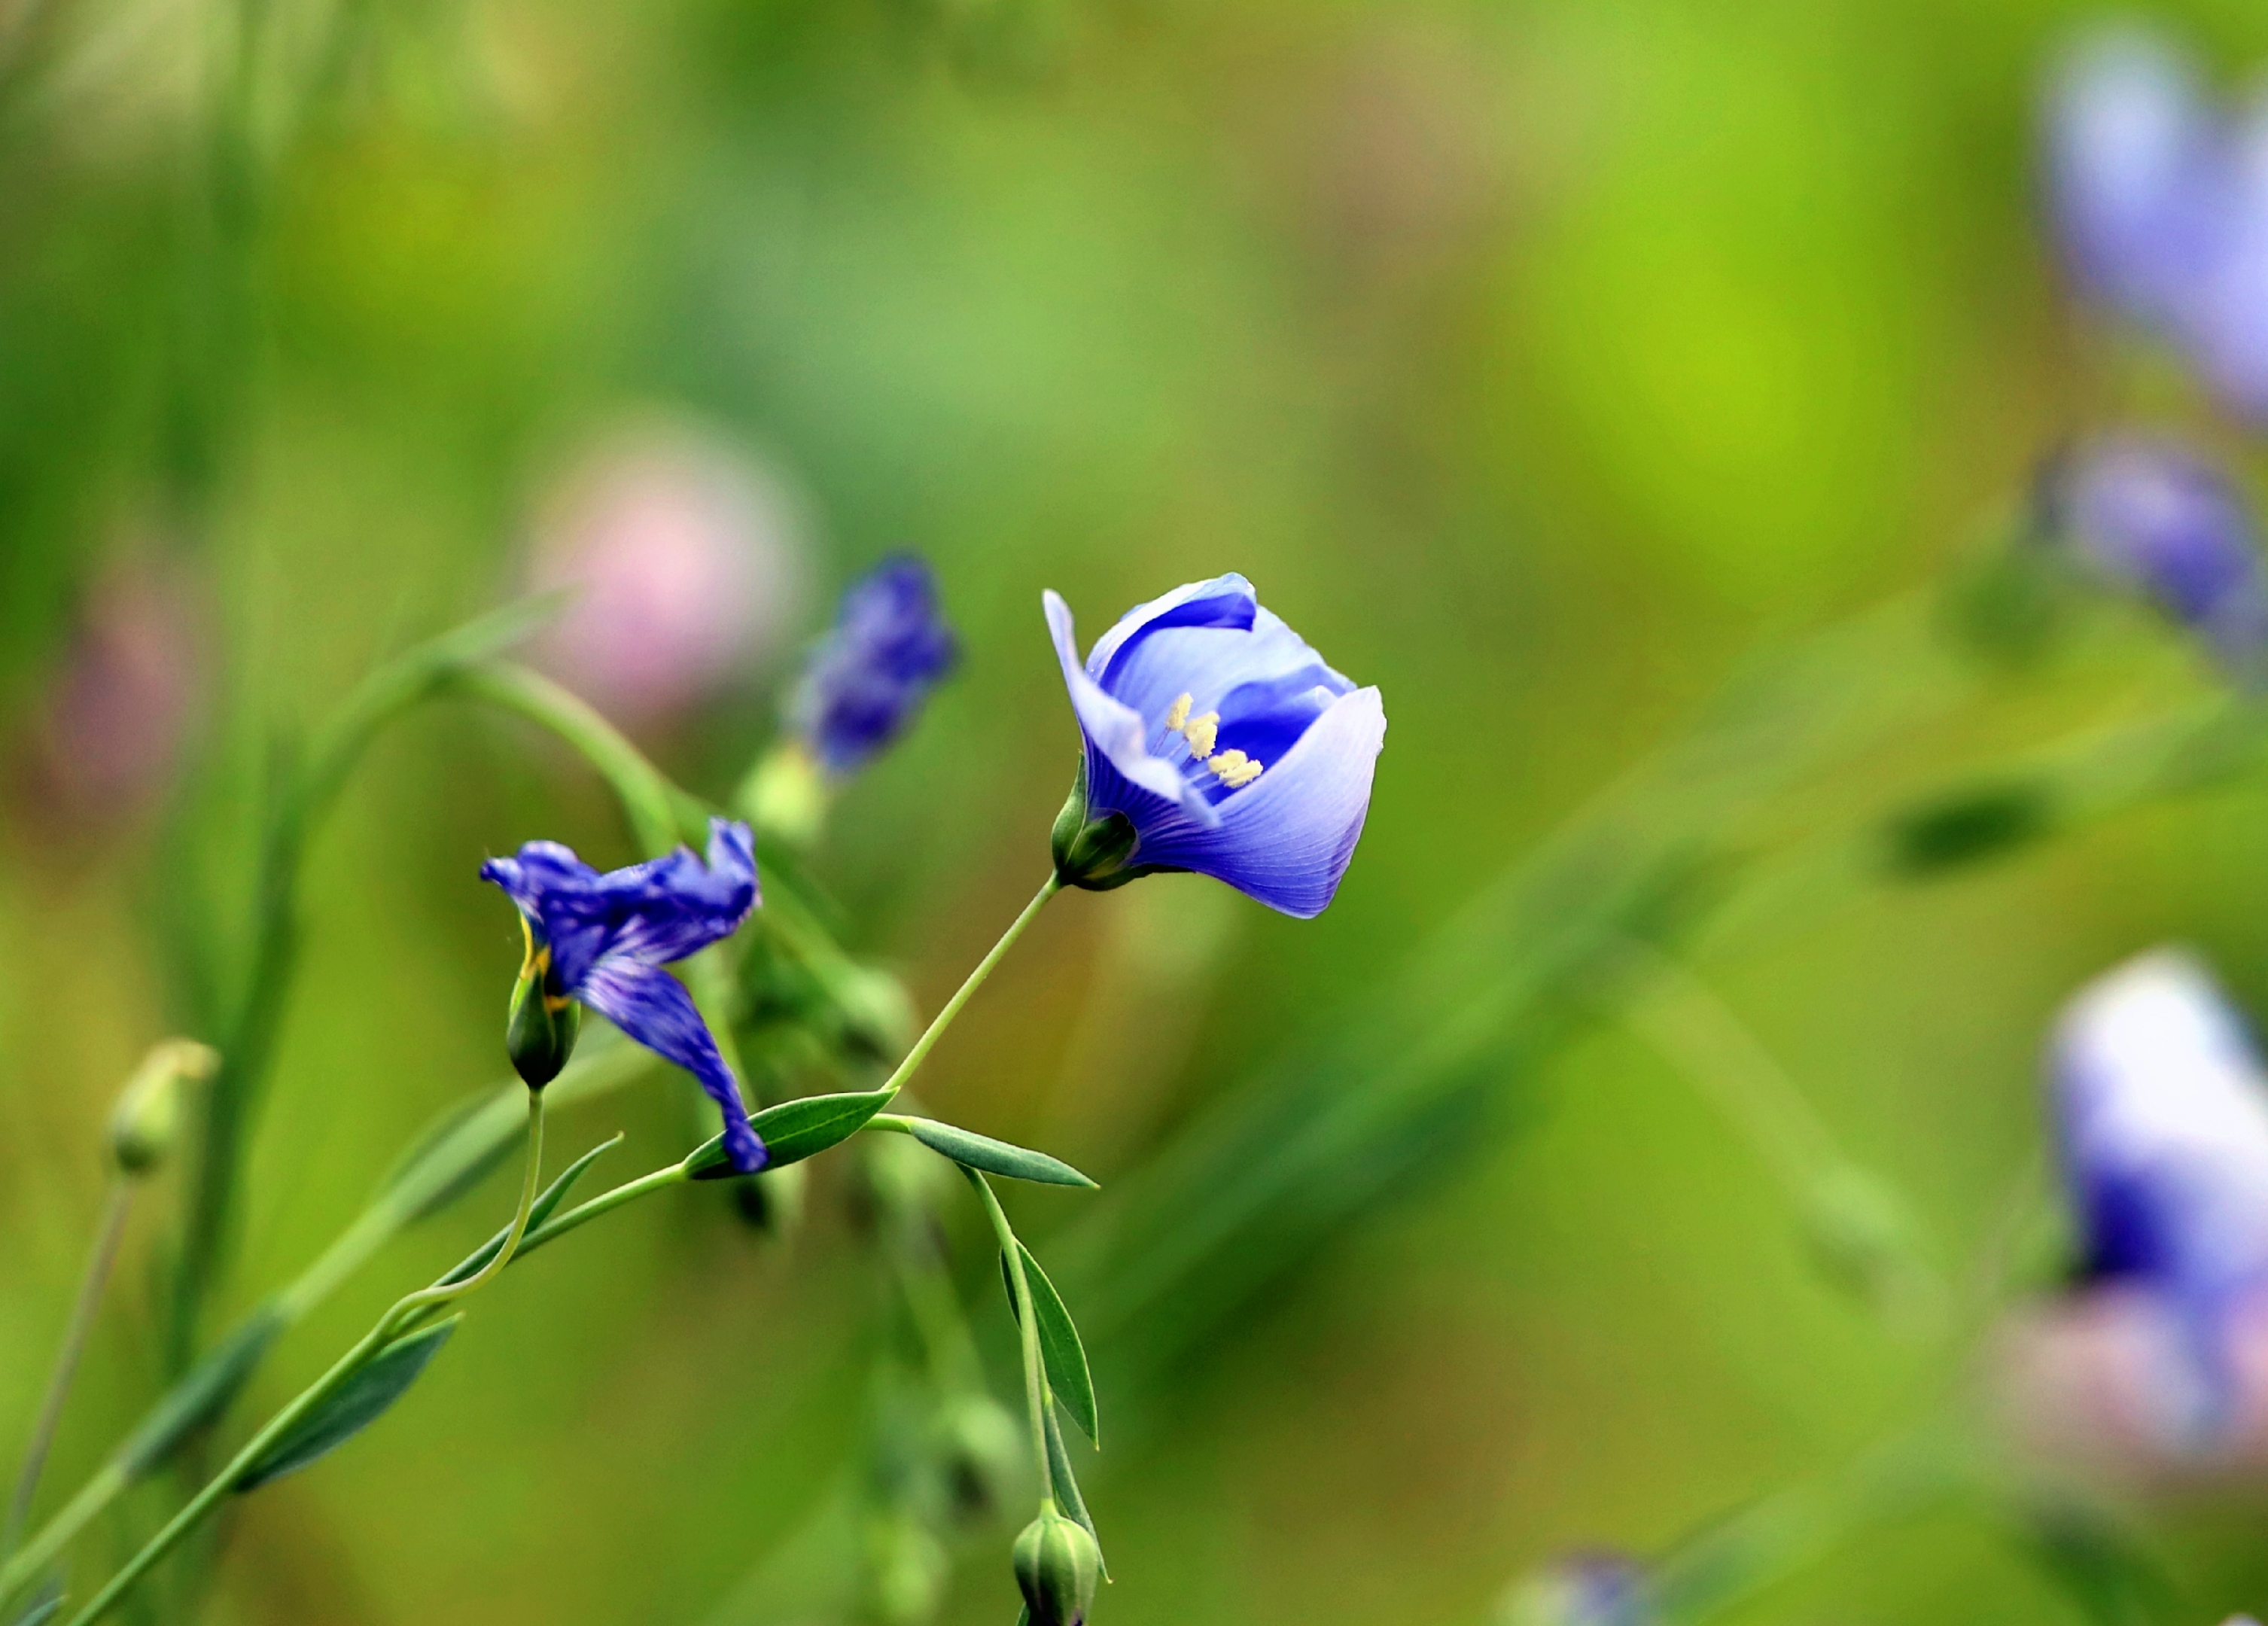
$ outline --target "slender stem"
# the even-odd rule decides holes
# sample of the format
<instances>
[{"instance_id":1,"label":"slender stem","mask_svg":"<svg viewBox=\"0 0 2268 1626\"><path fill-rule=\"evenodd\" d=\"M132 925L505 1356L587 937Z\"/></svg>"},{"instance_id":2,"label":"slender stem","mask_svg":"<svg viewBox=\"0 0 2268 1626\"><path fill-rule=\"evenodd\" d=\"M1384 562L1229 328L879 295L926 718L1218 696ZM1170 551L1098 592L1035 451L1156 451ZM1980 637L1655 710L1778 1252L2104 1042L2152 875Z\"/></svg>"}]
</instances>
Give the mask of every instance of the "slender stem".
<instances>
[{"instance_id":1,"label":"slender stem","mask_svg":"<svg viewBox=\"0 0 2268 1626\"><path fill-rule=\"evenodd\" d=\"M1052 1472L1046 1445L1046 1408L1048 1402L1035 1311L1020 1246L992 1188L980 1171L957 1165L979 1194L993 1227L1008 1269L1019 1321L1031 1434L1043 1511L1054 1511L1055 1502Z\"/></svg>"},{"instance_id":2,"label":"slender stem","mask_svg":"<svg viewBox=\"0 0 2268 1626\"><path fill-rule=\"evenodd\" d=\"M519 1251L523 1255L614 1210L659 1190L688 1181L690 1177L683 1163L670 1165L607 1191L562 1214L555 1216L526 1234Z\"/></svg>"},{"instance_id":3,"label":"slender stem","mask_svg":"<svg viewBox=\"0 0 2268 1626\"><path fill-rule=\"evenodd\" d=\"M123 1172L113 1174L96 1240L83 1276L52 1375L26 1449L0 1535L0 1560L4 1560L17 1547L121 1245L131 1206L134 1181Z\"/></svg>"},{"instance_id":4,"label":"slender stem","mask_svg":"<svg viewBox=\"0 0 2268 1626\"><path fill-rule=\"evenodd\" d=\"M431 1210L453 1184L465 1179L511 1130L504 1115L523 1087L516 1081L399 1175L297 1278L253 1313L276 1321L278 1331L305 1318L409 1225ZM114 1456L38 1532L18 1556L0 1565L0 1603L4 1603L46 1560L63 1549L144 1471ZM608 1093L654 1071L657 1060L652 1054L623 1040L603 1045L594 1039L545 1093L547 1107L569 1105ZM144 1416L144 1424L180 1401L180 1385L162 1394ZM232 1339L247 1331L247 1321L232 1330Z\"/></svg>"},{"instance_id":5,"label":"slender stem","mask_svg":"<svg viewBox=\"0 0 2268 1626\"><path fill-rule=\"evenodd\" d=\"M284 1407L73 1617L70 1626L89 1626L104 1617L140 1578L209 1517L248 1469L391 1340L405 1322L435 1306L460 1299L479 1290L507 1266L523 1238L538 1188L543 1134L542 1093L528 1091L527 1144L520 1199L503 1246L485 1267L460 1283L434 1285L406 1296L381 1316L374 1327L314 1384Z\"/></svg>"},{"instance_id":6,"label":"slender stem","mask_svg":"<svg viewBox=\"0 0 2268 1626\"><path fill-rule=\"evenodd\" d=\"M895 1094L919 1066L932 1048L1042 908L1060 888L1061 881L1053 873L934 1018L882 1087Z\"/></svg>"}]
</instances>

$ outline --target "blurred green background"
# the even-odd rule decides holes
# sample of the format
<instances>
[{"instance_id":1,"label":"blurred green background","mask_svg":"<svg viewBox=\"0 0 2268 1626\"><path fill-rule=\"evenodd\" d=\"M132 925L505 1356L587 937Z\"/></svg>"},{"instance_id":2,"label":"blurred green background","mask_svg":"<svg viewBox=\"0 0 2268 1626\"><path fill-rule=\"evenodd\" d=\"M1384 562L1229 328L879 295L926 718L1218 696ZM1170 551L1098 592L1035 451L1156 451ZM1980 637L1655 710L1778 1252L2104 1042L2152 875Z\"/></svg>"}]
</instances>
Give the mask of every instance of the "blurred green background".
<instances>
[{"instance_id":1,"label":"blurred green background","mask_svg":"<svg viewBox=\"0 0 2268 1626\"><path fill-rule=\"evenodd\" d=\"M4 0L0 11L0 682L7 723L0 889L0 1440L30 1419L99 1200L99 1126L142 1048L191 1020L198 975L172 951L183 911L242 907L242 869L168 838L181 813L248 833L264 753L389 651L516 592L556 471L627 423L694 423L792 490L799 592L769 664L695 718L645 736L688 785L722 797L763 739L791 655L849 573L895 548L933 560L967 658L914 735L849 791L817 865L873 953L935 1008L1036 883L1076 743L1037 608L1051 585L1096 635L1125 604L1233 568L1347 673L1382 686L1392 725L1366 835L1336 906L1304 925L1187 878L1058 902L930 1063L924 1099L959 1123L1062 1152L1110 1185L1190 1113L1381 979L1476 887L1677 727L1757 648L1926 579L1992 523L2056 442L2132 405L2062 291L2036 216L2032 121L2041 64L2078 12L2045 4L1186 4L1157 0ZM1571 1544L1654 1549L1772 1487L1830 1469L1918 1410L1970 1358L1897 1342L1816 1274L1755 1154L1641 1039L1609 1019L1514 1082L1500 1133L1370 1214L1205 1337L1086 1476L1115 1571L1101 1622L1481 1622L1515 1574ZM383 1428L240 1510L206 1618L221 1622L752 1622L768 1617L746 1578L825 1503L855 1440L877 1287L825 1162L793 1240L759 1238L701 1191L630 1211L493 1288L448 1357ZM1698 965L1863 1163L1907 1188L1948 1271L1976 1250L2040 1143L2035 1063L2045 1019L2077 980L2169 936L2200 943L2255 1011L2268 1010L2266 798L2254 787L2115 823L1972 879L1871 894L1734 941ZM432 1114L493 1077L519 932L477 864L539 834L611 865L634 854L589 776L519 727L445 705L387 733L310 855L305 953L256 1151L236 1306L304 1265ZM189 607L186 746L156 783L75 791L55 708L92 610L122 570L166 582ZM2070 1619L2050 1585L1976 1518L1942 1515L1872 1534L1741 1613L1758 1622ZM49 1479L50 1506L156 1383L164 1201L145 1204ZM2203 688L2188 658L2138 633L2111 685L2080 669L1857 776L1983 758L2035 724ZM271 1407L504 1209L507 1174L387 1254L276 1355L253 1399ZM2148 1514L2204 1619L2268 1596L2257 1500L2239 1489ZM561 1152L627 1127L617 1177L674 1153L695 1120L672 1083L560 1117ZM1012 1620L1005 1532L973 1543L943 1618ZM2224 69L2268 60L2268 17L2227 2L2178 14ZM1035 1188L1013 1201L1041 1254L1087 1198ZM1002 1330L981 1241L963 1227L963 1277L988 1336Z\"/></svg>"}]
</instances>

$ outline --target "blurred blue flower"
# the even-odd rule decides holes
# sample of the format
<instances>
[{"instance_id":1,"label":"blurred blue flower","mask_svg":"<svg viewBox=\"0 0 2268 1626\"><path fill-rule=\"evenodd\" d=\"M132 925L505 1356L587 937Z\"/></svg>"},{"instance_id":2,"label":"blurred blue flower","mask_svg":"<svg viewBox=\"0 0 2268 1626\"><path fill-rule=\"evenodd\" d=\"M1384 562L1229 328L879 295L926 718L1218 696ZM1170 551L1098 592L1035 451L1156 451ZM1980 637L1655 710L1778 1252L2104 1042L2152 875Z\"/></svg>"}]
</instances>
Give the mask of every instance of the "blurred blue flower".
<instances>
[{"instance_id":1,"label":"blurred blue flower","mask_svg":"<svg viewBox=\"0 0 2268 1626\"><path fill-rule=\"evenodd\" d=\"M748 1174L763 1166L766 1148L749 1123L735 1078L686 990L662 968L733 934L760 901L751 834L747 825L712 818L706 865L682 846L663 857L601 874L557 842L529 841L513 858L490 859L482 867L481 878L498 886L519 908L528 931L531 963L548 997L577 999L605 1016L630 1037L692 1074L716 1102L724 1119L725 1147L735 1169Z\"/></svg>"},{"instance_id":2,"label":"blurred blue flower","mask_svg":"<svg viewBox=\"0 0 2268 1626\"><path fill-rule=\"evenodd\" d=\"M2109 578L2148 595L2176 619L2198 630L2226 664L2241 673L2257 671L2268 655L2268 585L2251 518L2237 492L2214 467L2183 449L2161 442L2122 438L2089 445L2051 473L2048 485L2052 522L2083 557Z\"/></svg>"},{"instance_id":3,"label":"blurred blue flower","mask_svg":"<svg viewBox=\"0 0 2268 1626\"><path fill-rule=\"evenodd\" d=\"M2161 1294L2180 1328L2183 1357L2167 1375L2166 1397L2176 1428L2191 1437L2209 1437L2228 1420L2235 1380L2228 1328L2242 1300L2268 1282L2268 1080L2249 1033L2202 964L2181 951L2160 950L2129 961L2080 990L2061 1014L2053 1043L2051 1089L2066 1180L2078 1214L2088 1267L2095 1277L2133 1283Z\"/></svg>"},{"instance_id":4,"label":"blurred blue flower","mask_svg":"<svg viewBox=\"0 0 2268 1626\"><path fill-rule=\"evenodd\" d=\"M941 614L932 573L921 559L903 555L886 561L845 589L835 627L814 650L792 706L791 723L814 756L832 775L854 772L895 738L958 658L958 643Z\"/></svg>"},{"instance_id":5,"label":"blurred blue flower","mask_svg":"<svg viewBox=\"0 0 2268 1626\"><path fill-rule=\"evenodd\" d=\"M1564 1556L1515 1585L1498 1611L1498 1626L1650 1626L1657 1616L1646 1572L1633 1560L1612 1552L1589 1552Z\"/></svg>"},{"instance_id":6,"label":"blurred blue flower","mask_svg":"<svg viewBox=\"0 0 2268 1626\"><path fill-rule=\"evenodd\" d=\"M1053 591L1042 598L1047 618L1083 737L1083 810L1068 807L1057 828L1057 871L1073 884L1107 886L1140 873L1183 869L1214 877L1292 916L1313 917L1331 901L1363 828L1386 723L1377 688L1358 688L1258 603L1248 581L1233 574L1184 586L1130 611L1079 661L1071 612ZM1099 866L1065 861L1075 828L1087 834L1115 821L1124 835Z\"/></svg>"},{"instance_id":7,"label":"blurred blue flower","mask_svg":"<svg viewBox=\"0 0 2268 1626\"><path fill-rule=\"evenodd\" d=\"M2073 272L2089 292L2172 338L2233 404L2252 415L2268 415L2268 105L2234 118L2209 99L2190 60L2156 34L2130 26L2115 27L2086 38L2066 59L2049 97L2046 135L2053 211Z\"/></svg>"}]
</instances>

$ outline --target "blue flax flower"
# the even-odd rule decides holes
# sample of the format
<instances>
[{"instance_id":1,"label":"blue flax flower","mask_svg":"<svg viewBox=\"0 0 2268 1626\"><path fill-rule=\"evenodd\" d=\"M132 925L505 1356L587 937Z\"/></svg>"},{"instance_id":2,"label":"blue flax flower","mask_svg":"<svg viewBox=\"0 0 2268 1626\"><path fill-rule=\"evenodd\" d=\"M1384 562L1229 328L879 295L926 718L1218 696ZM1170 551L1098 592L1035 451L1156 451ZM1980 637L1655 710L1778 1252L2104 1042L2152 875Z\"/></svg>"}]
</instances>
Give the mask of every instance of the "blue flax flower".
<instances>
[{"instance_id":1,"label":"blue flax flower","mask_svg":"<svg viewBox=\"0 0 2268 1626\"><path fill-rule=\"evenodd\" d=\"M2268 106L2233 114L2210 99L2189 59L2153 33L2124 26L2091 36L2068 57L2050 96L2047 127L2051 194L2067 256L2088 291L2171 339L2233 405L2254 416L2268 416Z\"/></svg>"},{"instance_id":2,"label":"blue flax flower","mask_svg":"<svg viewBox=\"0 0 2268 1626\"><path fill-rule=\"evenodd\" d=\"M2204 637L2225 665L2240 673L2257 673L2268 657L2268 584L2250 516L2237 492L2216 469L2187 451L2164 442L2117 438L2088 446L2051 475L2049 494L2053 524L2097 571L2123 585L2141 592Z\"/></svg>"},{"instance_id":3,"label":"blue flax flower","mask_svg":"<svg viewBox=\"0 0 2268 1626\"><path fill-rule=\"evenodd\" d=\"M1377 688L1357 688L1258 601L1248 581L1234 574L1183 586L1128 612L1079 662L1071 612L1053 591L1043 595L1045 612L1084 740L1081 784L1057 826L1057 872L1068 883L1101 888L1154 871L1187 870L1211 876L1285 913L1305 919L1319 913L1331 901L1363 828L1386 723Z\"/></svg>"},{"instance_id":4,"label":"blue flax flower","mask_svg":"<svg viewBox=\"0 0 2268 1626\"><path fill-rule=\"evenodd\" d=\"M765 1147L749 1122L734 1076L685 989L662 968L729 936L746 921L760 899L749 827L712 818L706 865L683 846L663 857L601 874L557 842L530 841L512 858L490 859L481 868L482 878L499 887L520 910L528 938L528 964L522 975L540 979L540 996L549 1008L577 1000L604 1015L627 1035L694 1075L724 1116L725 1148L735 1170L758 1171L767 1159Z\"/></svg>"},{"instance_id":5,"label":"blue flax flower","mask_svg":"<svg viewBox=\"0 0 2268 1626\"><path fill-rule=\"evenodd\" d=\"M2228 1333L2233 1312L2268 1281L2268 1079L2247 1029L2201 963L2181 951L2161 950L2128 961L2081 990L2064 1011L2054 1038L2051 1087L2065 1175L2079 1218L2089 1273L2139 1284L2161 1296L2179 1332L2180 1357L2167 1372L2168 1408L2182 1434L2205 1438L2227 1421L2236 1380Z\"/></svg>"},{"instance_id":6,"label":"blue flax flower","mask_svg":"<svg viewBox=\"0 0 2268 1626\"><path fill-rule=\"evenodd\" d=\"M814 651L791 709L791 723L812 754L828 773L838 776L852 773L894 739L917 711L929 692L958 659L958 643L941 614L932 574L920 559L902 556L888 560L850 585L843 596L836 625Z\"/></svg>"}]
</instances>

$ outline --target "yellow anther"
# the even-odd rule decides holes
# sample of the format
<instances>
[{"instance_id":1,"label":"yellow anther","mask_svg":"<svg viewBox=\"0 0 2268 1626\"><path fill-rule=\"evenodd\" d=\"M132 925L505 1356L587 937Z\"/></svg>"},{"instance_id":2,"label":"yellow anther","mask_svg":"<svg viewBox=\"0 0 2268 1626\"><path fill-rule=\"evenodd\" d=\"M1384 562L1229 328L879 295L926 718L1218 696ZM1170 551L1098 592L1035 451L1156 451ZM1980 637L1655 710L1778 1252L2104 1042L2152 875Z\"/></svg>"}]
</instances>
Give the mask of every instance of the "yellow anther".
<instances>
[{"instance_id":1,"label":"yellow anther","mask_svg":"<svg viewBox=\"0 0 2268 1626\"><path fill-rule=\"evenodd\" d=\"M1208 758L1206 765L1229 789L1239 789L1260 776L1263 765L1251 759L1241 750L1233 749Z\"/></svg>"},{"instance_id":2,"label":"yellow anther","mask_svg":"<svg viewBox=\"0 0 2268 1626\"><path fill-rule=\"evenodd\" d=\"M1174 702L1165 719L1165 728L1170 733L1179 733L1188 720L1193 703L1193 694L1184 692Z\"/></svg>"},{"instance_id":3,"label":"yellow anther","mask_svg":"<svg viewBox=\"0 0 2268 1626\"><path fill-rule=\"evenodd\" d=\"M1218 711L1210 711L1189 719L1182 730L1188 741L1192 754L1199 758L1210 758L1218 737L1219 717Z\"/></svg>"}]
</instances>

